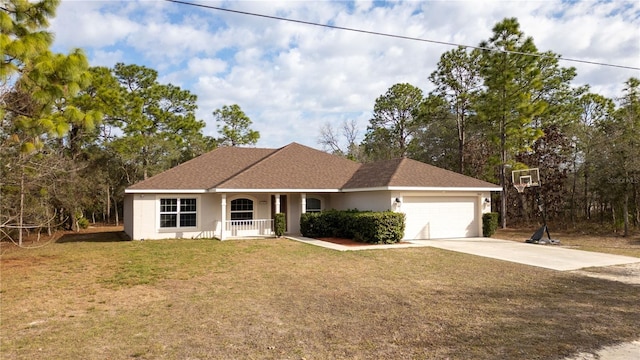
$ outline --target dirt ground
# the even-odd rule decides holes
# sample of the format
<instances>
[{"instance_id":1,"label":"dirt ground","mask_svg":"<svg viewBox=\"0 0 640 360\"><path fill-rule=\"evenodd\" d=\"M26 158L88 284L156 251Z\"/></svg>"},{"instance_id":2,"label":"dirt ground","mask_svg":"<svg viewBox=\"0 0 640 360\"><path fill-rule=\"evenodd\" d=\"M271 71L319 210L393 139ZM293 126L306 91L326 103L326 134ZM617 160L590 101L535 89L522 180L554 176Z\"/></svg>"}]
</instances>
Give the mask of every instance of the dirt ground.
<instances>
[{"instance_id":1,"label":"dirt ground","mask_svg":"<svg viewBox=\"0 0 640 360\"><path fill-rule=\"evenodd\" d=\"M635 263L633 264L620 265L589 269L585 269L573 271L573 273L591 277L621 282L632 285L640 286L640 263Z\"/></svg>"},{"instance_id":2,"label":"dirt ground","mask_svg":"<svg viewBox=\"0 0 640 360\"><path fill-rule=\"evenodd\" d=\"M606 347L594 353L580 353L574 356L566 358L565 360L625 360L638 359L640 356L640 340L631 342L620 344L614 346Z\"/></svg>"}]
</instances>

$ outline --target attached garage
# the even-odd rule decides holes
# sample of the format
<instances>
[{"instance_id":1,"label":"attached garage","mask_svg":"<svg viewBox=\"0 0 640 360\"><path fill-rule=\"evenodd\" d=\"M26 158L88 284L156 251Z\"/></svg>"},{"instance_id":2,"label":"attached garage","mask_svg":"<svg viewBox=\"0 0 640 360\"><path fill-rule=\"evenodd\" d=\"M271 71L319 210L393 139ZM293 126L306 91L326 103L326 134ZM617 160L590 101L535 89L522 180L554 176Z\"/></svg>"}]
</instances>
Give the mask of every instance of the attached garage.
<instances>
[{"instance_id":1,"label":"attached garage","mask_svg":"<svg viewBox=\"0 0 640 360\"><path fill-rule=\"evenodd\" d=\"M405 239L433 239L475 237L480 236L481 218L477 196L441 196L437 197L425 196L405 196L402 205L402 210L406 215Z\"/></svg>"}]
</instances>

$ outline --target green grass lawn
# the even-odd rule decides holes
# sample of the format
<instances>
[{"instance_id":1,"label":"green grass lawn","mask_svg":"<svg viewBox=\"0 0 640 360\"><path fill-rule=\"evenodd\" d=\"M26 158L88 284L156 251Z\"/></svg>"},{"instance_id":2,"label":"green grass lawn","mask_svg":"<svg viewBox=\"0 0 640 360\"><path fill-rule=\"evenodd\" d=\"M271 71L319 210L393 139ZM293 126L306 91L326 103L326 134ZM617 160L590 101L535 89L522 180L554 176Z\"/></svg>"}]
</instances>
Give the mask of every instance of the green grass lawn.
<instances>
[{"instance_id":1,"label":"green grass lawn","mask_svg":"<svg viewBox=\"0 0 640 360\"><path fill-rule=\"evenodd\" d=\"M440 250L425 248L339 252L282 239L219 242L212 240L119 241L116 233L103 233L97 242L88 237L31 250L2 247L1 268L0 358L5 359L365 359L395 358L516 359L559 359L574 352L640 338L640 287Z\"/></svg>"}]
</instances>

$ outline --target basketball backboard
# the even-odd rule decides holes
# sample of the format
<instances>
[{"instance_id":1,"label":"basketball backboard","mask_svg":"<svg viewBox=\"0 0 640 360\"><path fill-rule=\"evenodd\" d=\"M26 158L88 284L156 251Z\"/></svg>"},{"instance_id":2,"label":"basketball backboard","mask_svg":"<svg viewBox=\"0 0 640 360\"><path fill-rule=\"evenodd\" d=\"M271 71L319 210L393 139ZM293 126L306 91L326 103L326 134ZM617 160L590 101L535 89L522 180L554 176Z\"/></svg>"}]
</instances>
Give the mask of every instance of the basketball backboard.
<instances>
[{"instance_id":1,"label":"basketball backboard","mask_svg":"<svg viewBox=\"0 0 640 360\"><path fill-rule=\"evenodd\" d=\"M518 186L529 187L538 186L540 185L539 170L538 168L528 168L530 169L512 170L512 182L514 186Z\"/></svg>"}]
</instances>

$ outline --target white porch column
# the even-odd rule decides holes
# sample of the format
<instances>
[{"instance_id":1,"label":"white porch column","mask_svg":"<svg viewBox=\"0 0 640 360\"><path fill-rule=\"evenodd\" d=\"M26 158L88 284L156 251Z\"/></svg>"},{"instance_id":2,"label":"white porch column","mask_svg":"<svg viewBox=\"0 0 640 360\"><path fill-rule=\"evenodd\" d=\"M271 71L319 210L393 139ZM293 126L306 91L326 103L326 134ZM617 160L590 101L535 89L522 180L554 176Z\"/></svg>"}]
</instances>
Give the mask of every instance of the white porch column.
<instances>
[{"instance_id":1,"label":"white porch column","mask_svg":"<svg viewBox=\"0 0 640 360\"><path fill-rule=\"evenodd\" d=\"M281 211L280 198L280 194L275 194L274 199L275 197L275 213L280 213Z\"/></svg>"},{"instance_id":2,"label":"white porch column","mask_svg":"<svg viewBox=\"0 0 640 360\"><path fill-rule=\"evenodd\" d=\"M484 202L484 198L483 194L479 193L481 194L477 194L477 205L476 215L478 219L477 223L478 235L479 237L483 237L483 214Z\"/></svg>"},{"instance_id":3,"label":"white porch column","mask_svg":"<svg viewBox=\"0 0 640 360\"><path fill-rule=\"evenodd\" d=\"M302 214L306 213L306 193L301 193L301 212Z\"/></svg>"},{"instance_id":4,"label":"white porch column","mask_svg":"<svg viewBox=\"0 0 640 360\"><path fill-rule=\"evenodd\" d=\"M225 238L226 214L226 207L227 203L226 198L226 194L221 194L221 227L220 240L224 240Z\"/></svg>"}]
</instances>

